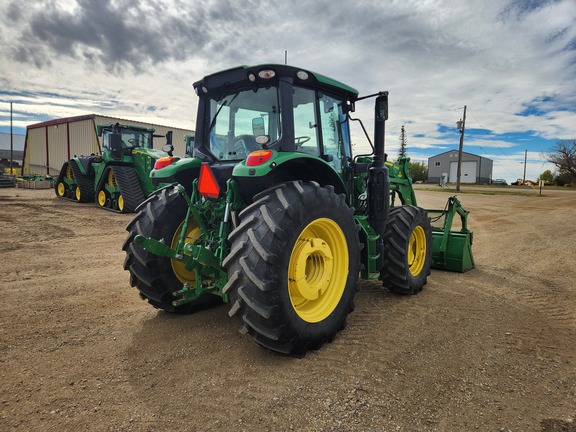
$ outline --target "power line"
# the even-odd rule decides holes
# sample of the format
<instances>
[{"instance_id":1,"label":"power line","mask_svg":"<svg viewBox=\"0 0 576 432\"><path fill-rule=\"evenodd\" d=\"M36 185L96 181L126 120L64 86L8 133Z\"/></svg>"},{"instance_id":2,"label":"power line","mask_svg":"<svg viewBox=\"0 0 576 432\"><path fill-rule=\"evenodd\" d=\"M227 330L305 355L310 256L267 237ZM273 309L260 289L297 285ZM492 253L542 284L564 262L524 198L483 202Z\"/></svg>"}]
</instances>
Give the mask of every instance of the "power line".
<instances>
[{"instance_id":1,"label":"power line","mask_svg":"<svg viewBox=\"0 0 576 432\"><path fill-rule=\"evenodd\" d=\"M511 167L516 167L517 162L510 160L511 156L505 153L501 147L494 141L494 138L490 132L484 135L474 139L481 140L488 137L488 140L494 142L494 147L498 149L507 160ZM519 172L516 171L516 169L512 169L517 172L512 172L508 166L501 164L497 161L493 162L502 166L511 175L515 175L518 179ZM478 120L474 114L470 111L471 115L481 128L485 130L489 130ZM489 154L483 147L479 145L474 146L479 148L487 155Z\"/></svg>"},{"instance_id":2,"label":"power line","mask_svg":"<svg viewBox=\"0 0 576 432\"><path fill-rule=\"evenodd\" d=\"M458 108L448 109L437 111L430 112L424 113L411 113L410 116L411 117L421 116L435 114L439 113L456 111L460 112L463 108L464 107L460 107Z\"/></svg>"}]
</instances>

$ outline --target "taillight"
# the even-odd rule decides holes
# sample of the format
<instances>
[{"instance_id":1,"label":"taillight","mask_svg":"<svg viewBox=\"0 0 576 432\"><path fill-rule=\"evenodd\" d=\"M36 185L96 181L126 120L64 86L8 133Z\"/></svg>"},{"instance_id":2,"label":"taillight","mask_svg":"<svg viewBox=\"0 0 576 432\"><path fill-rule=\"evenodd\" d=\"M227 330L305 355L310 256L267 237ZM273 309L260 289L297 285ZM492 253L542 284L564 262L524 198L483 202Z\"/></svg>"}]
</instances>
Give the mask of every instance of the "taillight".
<instances>
[{"instance_id":1,"label":"taillight","mask_svg":"<svg viewBox=\"0 0 576 432\"><path fill-rule=\"evenodd\" d=\"M216 179L213 172L210 167L207 163L202 163L201 165L199 178L198 189L201 195L211 198L218 198L220 192L220 188Z\"/></svg>"},{"instance_id":2,"label":"taillight","mask_svg":"<svg viewBox=\"0 0 576 432\"><path fill-rule=\"evenodd\" d=\"M164 157L157 160L154 165L154 169L156 170L161 169L167 166L171 165L174 160L174 157L168 156L169 157Z\"/></svg>"},{"instance_id":3,"label":"taillight","mask_svg":"<svg viewBox=\"0 0 576 432\"><path fill-rule=\"evenodd\" d=\"M246 166L256 166L261 165L267 162L273 156L273 152L270 150L258 150L250 153L246 160Z\"/></svg>"}]
</instances>

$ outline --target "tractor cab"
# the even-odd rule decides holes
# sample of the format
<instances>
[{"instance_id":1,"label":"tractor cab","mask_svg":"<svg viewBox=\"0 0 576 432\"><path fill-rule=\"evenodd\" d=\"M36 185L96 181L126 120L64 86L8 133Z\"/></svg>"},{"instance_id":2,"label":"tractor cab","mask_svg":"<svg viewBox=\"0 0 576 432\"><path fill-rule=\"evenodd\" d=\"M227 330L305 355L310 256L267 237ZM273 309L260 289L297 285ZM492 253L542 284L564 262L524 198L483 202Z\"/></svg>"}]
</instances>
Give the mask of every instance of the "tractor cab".
<instances>
[{"instance_id":1,"label":"tractor cab","mask_svg":"<svg viewBox=\"0 0 576 432\"><path fill-rule=\"evenodd\" d=\"M208 76L193 85L200 98L193 155L210 164L221 185L232 175L236 178L247 198L268 184L273 184L290 179L318 180L322 185L333 184L339 193L346 193L346 188L340 177L352 158L347 112L352 110L354 101L358 95L356 90L344 84L312 72L286 65L263 65L251 67L239 67ZM266 164L258 164L258 160L265 160ZM268 177L269 181L263 181L262 176ZM264 168L268 173L259 172Z\"/></svg>"},{"instance_id":2,"label":"tractor cab","mask_svg":"<svg viewBox=\"0 0 576 432\"><path fill-rule=\"evenodd\" d=\"M153 149L153 136L154 130L131 126L125 126L117 124L113 125L108 125L98 126L99 129L98 134L102 136L102 143L103 151L108 151L113 159L119 160L124 155L131 155L134 148L138 148Z\"/></svg>"}]
</instances>

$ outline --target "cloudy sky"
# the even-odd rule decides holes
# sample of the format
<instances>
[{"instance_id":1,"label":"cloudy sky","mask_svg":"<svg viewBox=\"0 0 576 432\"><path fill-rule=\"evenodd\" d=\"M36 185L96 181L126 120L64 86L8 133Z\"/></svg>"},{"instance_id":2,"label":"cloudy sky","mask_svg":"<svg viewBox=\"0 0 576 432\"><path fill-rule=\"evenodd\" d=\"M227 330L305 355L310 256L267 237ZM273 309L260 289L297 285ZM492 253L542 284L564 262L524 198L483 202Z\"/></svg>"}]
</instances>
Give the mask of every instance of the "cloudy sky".
<instances>
[{"instance_id":1,"label":"cloudy sky","mask_svg":"<svg viewBox=\"0 0 576 432\"><path fill-rule=\"evenodd\" d=\"M541 157L559 140L576 138L576 0L364 0L271 1L185 0L0 0L0 132L10 131L10 105L13 101L14 133L25 133L25 126L50 119L93 113L194 130L197 101L191 84L209 73L243 64L284 63L286 51L288 63L328 75L358 89L362 95L384 90L390 91L390 119L387 125L387 153L396 158L402 124L406 126L408 153L416 162L458 147L460 134L455 125L467 105L465 150L494 160L494 177L511 181L523 176L525 150L528 154L527 178L535 179L546 169L555 169ZM355 116L362 118L371 131L373 101L358 104ZM367 145L359 130L352 130L356 150L361 151Z\"/></svg>"}]
</instances>

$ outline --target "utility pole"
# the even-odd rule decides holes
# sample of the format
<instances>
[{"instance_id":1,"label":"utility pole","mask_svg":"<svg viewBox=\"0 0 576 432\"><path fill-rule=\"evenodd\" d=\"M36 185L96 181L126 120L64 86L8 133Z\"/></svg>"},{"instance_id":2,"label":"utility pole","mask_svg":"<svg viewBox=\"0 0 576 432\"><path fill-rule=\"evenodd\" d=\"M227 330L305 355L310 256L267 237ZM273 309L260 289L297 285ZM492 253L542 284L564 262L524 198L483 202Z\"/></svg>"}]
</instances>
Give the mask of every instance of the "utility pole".
<instances>
[{"instance_id":1,"label":"utility pole","mask_svg":"<svg viewBox=\"0 0 576 432\"><path fill-rule=\"evenodd\" d=\"M457 174L456 191L460 191L461 173L461 165L463 149L464 135L465 131L466 111L467 108L465 104L464 108L463 119L457 122L457 126L460 130L461 136L460 134L459 152L458 157Z\"/></svg>"},{"instance_id":2,"label":"utility pole","mask_svg":"<svg viewBox=\"0 0 576 432\"><path fill-rule=\"evenodd\" d=\"M13 173L12 171L13 163L13 117L12 102L10 102L10 166L9 164L10 171L10 175L14 174Z\"/></svg>"},{"instance_id":3,"label":"utility pole","mask_svg":"<svg viewBox=\"0 0 576 432\"><path fill-rule=\"evenodd\" d=\"M524 185L526 180L526 173L527 155L527 148L525 151L524 165L523 180L522 184Z\"/></svg>"}]
</instances>

